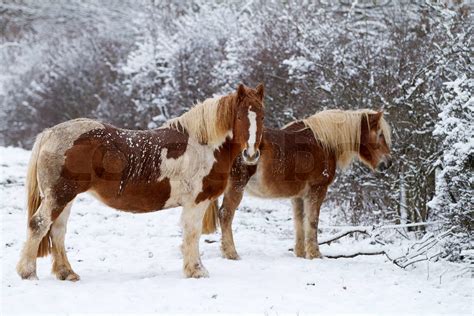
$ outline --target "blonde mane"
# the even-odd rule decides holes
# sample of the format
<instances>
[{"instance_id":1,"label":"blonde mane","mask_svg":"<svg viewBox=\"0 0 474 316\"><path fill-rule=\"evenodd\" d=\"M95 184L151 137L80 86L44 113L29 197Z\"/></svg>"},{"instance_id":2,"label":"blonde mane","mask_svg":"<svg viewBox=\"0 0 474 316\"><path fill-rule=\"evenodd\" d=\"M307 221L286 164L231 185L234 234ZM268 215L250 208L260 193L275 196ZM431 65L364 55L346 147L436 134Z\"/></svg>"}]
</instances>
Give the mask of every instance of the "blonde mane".
<instances>
[{"instance_id":1,"label":"blonde mane","mask_svg":"<svg viewBox=\"0 0 474 316\"><path fill-rule=\"evenodd\" d=\"M326 149L335 152L338 166L342 168L347 167L358 154L360 145L361 127L362 117L365 116L367 124L369 124L368 114L375 114L378 112L368 109L363 109L354 111L332 110L328 110L317 113L303 120L305 126L311 129L314 134ZM380 127L387 143L390 147L391 144L390 129L388 124L383 117L380 120Z\"/></svg>"},{"instance_id":2,"label":"blonde mane","mask_svg":"<svg viewBox=\"0 0 474 316\"><path fill-rule=\"evenodd\" d=\"M231 134L234 114L234 98L232 94L227 96L210 98L196 105L188 111L179 117L172 119L165 123L161 128L173 128L186 131L191 136L197 139L199 143L214 146L218 146L224 142L225 138Z\"/></svg>"}]
</instances>

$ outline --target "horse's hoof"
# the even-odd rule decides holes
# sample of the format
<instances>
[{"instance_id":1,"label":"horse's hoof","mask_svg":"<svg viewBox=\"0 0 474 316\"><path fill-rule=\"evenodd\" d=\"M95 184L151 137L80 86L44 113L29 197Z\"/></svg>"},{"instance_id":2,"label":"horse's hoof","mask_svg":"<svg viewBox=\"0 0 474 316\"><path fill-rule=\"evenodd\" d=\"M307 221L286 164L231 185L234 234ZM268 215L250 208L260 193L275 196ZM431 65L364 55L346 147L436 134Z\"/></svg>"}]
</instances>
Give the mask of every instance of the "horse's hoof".
<instances>
[{"instance_id":1,"label":"horse's hoof","mask_svg":"<svg viewBox=\"0 0 474 316\"><path fill-rule=\"evenodd\" d=\"M305 258L306 254L304 248L305 247L296 247L295 245L294 252L296 256L297 257L301 258Z\"/></svg>"},{"instance_id":2,"label":"horse's hoof","mask_svg":"<svg viewBox=\"0 0 474 316\"><path fill-rule=\"evenodd\" d=\"M237 252L231 252L229 253L223 253L223 257L230 260L239 260L241 259L239 255L238 256Z\"/></svg>"},{"instance_id":3,"label":"horse's hoof","mask_svg":"<svg viewBox=\"0 0 474 316\"><path fill-rule=\"evenodd\" d=\"M36 274L36 272L28 273L21 273L19 272L20 277L24 280L38 280L38 278Z\"/></svg>"},{"instance_id":4,"label":"horse's hoof","mask_svg":"<svg viewBox=\"0 0 474 316\"><path fill-rule=\"evenodd\" d=\"M306 255L304 251L300 252L295 252L296 257L301 258L306 258Z\"/></svg>"},{"instance_id":5,"label":"horse's hoof","mask_svg":"<svg viewBox=\"0 0 474 316\"><path fill-rule=\"evenodd\" d=\"M80 280L80 278L78 274L69 269L62 269L58 271L55 271L54 273L59 280L65 280L75 282Z\"/></svg>"},{"instance_id":6,"label":"horse's hoof","mask_svg":"<svg viewBox=\"0 0 474 316\"><path fill-rule=\"evenodd\" d=\"M27 269L23 268L23 265L19 264L17 266L17 272L20 277L25 280L38 280L37 274L35 269Z\"/></svg>"},{"instance_id":7,"label":"horse's hoof","mask_svg":"<svg viewBox=\"0 0 474 316\"><path fill-rule=\"evenodd\" d=\"M22 276L22 279L31 280L31 281L38 280L39 280L39 279L36 274L37 273L33 273L29 275L28 275L25 277Z\"/></svg>"},{"instance_id":8,"label":"horse's hoof","mask_svg":"<svg viewBox=\"0 0 474 316\"><path fill-rule=\"evenodd\" d=\"M306 254L306 259L311 259L309 260L316 259L322 259L323 257L319 251L320 250L315 250L313 251L307 251Z\"/></svg>"},{"instance_id":9,"label":"horse's hoof","mask_svg":"<svg viewBox=\"0 0 474 316\"><path fill-rule=\"evenodd\" d=\"M75 282L80 280L79 274L78 276L77 274L73 272L74 273L69 274L66 278L65 280L66 280L70 281Z\"/></svg>"},{"instance_id":10,"label":"horse's hoof","mask_svg":"<svg viewBox=\"0 0 474 316\"><path fill-rule=\"evenodd\" d=\"M231 260L240 260L240 257L235 249L235 247L231 246L227 246L221 245L221 253L223 258Z\"/></svg>"},{"instance_id":11,"label":"horse's hoof","mask_svg":"<svg viewBox=\"0 0 474 316\"><path fill-rule=\"evenodd\" d=\"M208 272L203 266L199 265L198 266L193 268L194 269L185 269L184 272L186 277L189 278L205 278L209 277L209 273Z\"/></svg>"}]
</instances>

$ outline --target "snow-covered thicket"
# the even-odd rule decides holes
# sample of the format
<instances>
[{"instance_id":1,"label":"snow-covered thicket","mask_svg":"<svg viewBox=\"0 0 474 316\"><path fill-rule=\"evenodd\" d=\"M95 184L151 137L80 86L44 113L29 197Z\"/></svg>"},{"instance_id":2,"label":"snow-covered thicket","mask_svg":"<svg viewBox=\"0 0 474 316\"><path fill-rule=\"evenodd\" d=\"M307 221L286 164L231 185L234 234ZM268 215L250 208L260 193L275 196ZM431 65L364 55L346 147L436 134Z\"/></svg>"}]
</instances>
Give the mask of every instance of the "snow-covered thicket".
<instances>
[{"instance_id":1,"label":"snow-covered thicket","mask_svg":"<svg viewBox=\"0 0 474 316\"><path fill-rule=\"evenodd\" d=\"M19 0L0 2L0 100L2 106L0 127L4 143L27 147L31 145L34 135L47 126L80 116L99 116L107 114L100 108L105 104L112 103L122 106L124 113L133 107L123 105L131 102L122 89L116 83L120 75L118 64L132 50L138 37L138 26L134 21L140 21L143 14L135 5L113 1L104 1L99 4L95 1L77 1L71 2Z\"/></svg>"},{"instance_id":2,"label":"snow-covered thicket","mask_svg":"<svg viewBox=\"0 0 474 316\"><path fill-rule=\"evenodd\" d=\"M407 223L440 220L444 224L436 228L444 230L456 227L455 231L467 233L471 230L473 181L472 124L472 9L467 1L414 1L396 0L374 1L203 1L80 1L63 4L53 1L20 0L0 4L2 32L0 36L0 89L2 142L29 147L35 134L45 127L78 116L96 117L124 127L151 128L180 113L197 101L212 95L229 91L240 81L253 85L261 81L266 84L267 125L276 127L326 108L383 108L393 129L393 148L394 166L386 173L372 173L358 165L337 177L328 197L330 207L339 221L349 224ZM460 249L470 247L464 238L453 238Z\"/></svg>"}]
</instances>

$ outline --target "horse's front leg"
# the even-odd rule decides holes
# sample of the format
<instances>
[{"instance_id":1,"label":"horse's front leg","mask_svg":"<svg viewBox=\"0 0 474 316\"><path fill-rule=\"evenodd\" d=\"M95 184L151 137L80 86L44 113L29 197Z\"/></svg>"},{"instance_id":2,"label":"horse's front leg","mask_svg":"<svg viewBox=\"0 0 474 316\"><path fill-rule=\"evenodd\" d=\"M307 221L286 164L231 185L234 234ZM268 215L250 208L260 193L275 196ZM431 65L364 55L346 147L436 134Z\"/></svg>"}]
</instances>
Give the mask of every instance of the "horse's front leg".
<instances>
[{"instance_id":1,"label":"horse's front leg","mask_svg":"<svg viewBox=\"0 0 474 316\"><path fill-rule=\"evenodd\" d=\"M305 248L304 223L304 204L303 199L299 198L293 198L292 201L293 211L294 217L295 237L295 241L294 252L297 257L305 258Z\"/></svg>"},{"instance_id":2,"label":"horse's front leg","mask_svg":"<svg viewBox=\"0 0 474 316\"><path fill-rule=\"evenodd\" d=\"M208 277L209 275L202 263L200 257L199 248L199 244L202 228L202 221L206 210L210 201L206 200L196 205L188 206L183 206L182 216L183 238L183 243L181 247L183 258L183 269L185 276L195 278Z\"/></svg>"},{"instance_id":3,"label":"horse's front leg","mask_svg":"<svg viewBox=\"0 0 474 316\"><path fill-rule=\"evenodd\" d=\"M317 234L318 232L318 228L320 209L322 203L326 195L327 190L327 186L320 186L310 190L308 195L304 200L305 226L305 250L307 259L322 258L321 254L319 250L318 238Z\"/></svg>"},{"instance_id":4,"label":"horse's front leg","mask_svg":"<svg viewBox=\"0 0 474 316\"><path fill-rule=\"evenodd\" d=\"M235 260L241 259L240 258L235 248L232 229L232 223L236 209L240 203L242 199L243 194L243 190L233 186L233 183L231 183L227 191L224 196L223 203L221 207L218 212L219 221L221 226L222 233L221 248L222 256L228 259Z\"/></svg>"}]
</instances>

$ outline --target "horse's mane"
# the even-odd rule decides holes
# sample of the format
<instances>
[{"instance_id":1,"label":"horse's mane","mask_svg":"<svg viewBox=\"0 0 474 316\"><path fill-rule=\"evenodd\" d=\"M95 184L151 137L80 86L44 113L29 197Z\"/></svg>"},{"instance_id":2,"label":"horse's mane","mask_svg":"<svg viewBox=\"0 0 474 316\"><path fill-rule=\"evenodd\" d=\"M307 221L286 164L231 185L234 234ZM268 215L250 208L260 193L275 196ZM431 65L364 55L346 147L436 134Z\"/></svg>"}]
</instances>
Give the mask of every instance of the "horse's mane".
<instances>
[{"instance_id":1,"label":"horse's mane","mask_svg":"<svg viewBox=\"0 0 474 316\"><path fill-rule=\"evenodd\" d=\"M169 127L185 131L191 136L196 138L200 144L216 145L220 145L231 132L234 115L235 96L233 94L225 96L210 98L202 102L197 104L179 117L170 120L163 125L163 127Z\"/></svg>"},{"instance_id":2,"label":"horse's mane","mask_svg":"<svg viewBox=\"0 0 474 316\"><path fill-rule=\"evenodd\" d=\"M359 110L346 111L340 110L328 110L319 112L307 118L302 120L306 127L310 128L314 134L324 147L328 150L335 151L337 162L339 167L344 168L350 164L354 157L358 155L360 144L362 116L365 116L367 124L369 124L368 114L375 114L378 112L368 109L363 109ZM380 127L387 143L390 147L391 142L390 129L388 124L382 116L380 120Z\"/></svg>"}]
</instances>

